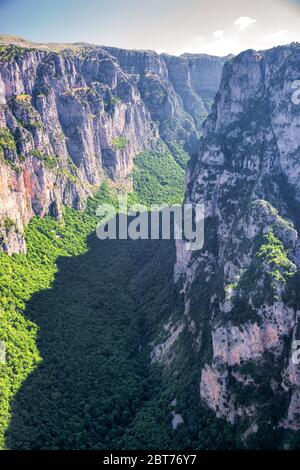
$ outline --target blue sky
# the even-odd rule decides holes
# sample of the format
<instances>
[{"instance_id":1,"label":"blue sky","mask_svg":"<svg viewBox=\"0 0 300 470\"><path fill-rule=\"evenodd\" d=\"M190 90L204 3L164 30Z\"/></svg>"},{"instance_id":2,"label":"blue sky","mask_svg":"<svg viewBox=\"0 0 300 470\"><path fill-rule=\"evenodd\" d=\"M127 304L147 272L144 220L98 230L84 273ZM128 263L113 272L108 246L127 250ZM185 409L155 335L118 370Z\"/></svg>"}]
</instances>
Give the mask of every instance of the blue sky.
<instances>
[{"instance_id":1,"label":"blue sky","mask_svg":"<svg viewBox=\"0 0 300 470\"><path fill-rule=\"evenodd\" d=\"M152 49L177 54L188 52L203 52L219 55L238 52L249 48L264 49L280 44L300 40L300 0L122 0L0 0L0 33L22 36L33 41L74 42L81 41L127 48Z\"/></svg>"}]
</instances>

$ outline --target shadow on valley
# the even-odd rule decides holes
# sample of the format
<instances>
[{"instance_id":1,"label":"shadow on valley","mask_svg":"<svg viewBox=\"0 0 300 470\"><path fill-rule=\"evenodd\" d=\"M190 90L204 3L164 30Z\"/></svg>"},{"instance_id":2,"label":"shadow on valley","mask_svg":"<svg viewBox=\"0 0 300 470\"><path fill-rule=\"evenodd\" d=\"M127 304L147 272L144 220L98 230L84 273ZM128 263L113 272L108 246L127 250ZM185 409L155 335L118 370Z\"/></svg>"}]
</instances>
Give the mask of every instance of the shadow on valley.
<instances>
[{"instance_id":1,"label":"shadow on valley","mask_svg":"<svg viewBox=\"0 0 300 470\"><path fill-rule=\"evenodd\" d=\"M125 432L143 406L153 397L160 382L159 368L150 367L150 355L149 342L179 304L173 285L173 269L175 258L174 241L156 240L100 240L93 234L88 237L88 250L86 254L76 257L63 257L58 260L58 272L51 288L35 294L27 304L25 316L39 326L37 345L43 360L23 384L12 404L12 419L6 434L6 447L12 449L99 449L131 447L126 441ZM170 429L170 411L155 419Z\"/></svg>"}]
</instances>

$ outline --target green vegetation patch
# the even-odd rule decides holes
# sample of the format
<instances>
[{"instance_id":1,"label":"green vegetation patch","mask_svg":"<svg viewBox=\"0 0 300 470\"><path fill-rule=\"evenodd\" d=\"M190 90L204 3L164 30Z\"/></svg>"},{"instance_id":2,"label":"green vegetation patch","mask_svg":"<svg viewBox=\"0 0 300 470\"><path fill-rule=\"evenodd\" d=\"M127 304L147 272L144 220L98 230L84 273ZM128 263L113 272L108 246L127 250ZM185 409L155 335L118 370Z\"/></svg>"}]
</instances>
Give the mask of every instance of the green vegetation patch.
<instances>
[{"instance_id":1,"label":"green vegetation patch","mask_svg":"<svg viewBox=\"0 0 300 470\"><path fill-rule=\"evenodd\" d=\"M0 149L8 149L14 151L16 150L16 146L14 138L8 128L6 128L2 127L1 129L0 127Z\"/></svg>"},{"instance_id":2,"label":"green vegetation patch","mask_svg":"<svg viewBox=\"0 0 300 470\"><path fill-rule=\"evenodd\" d=\"M28 52L33 49L25 48L15 45L8 45L2 44L4 45L0 45L0 62L9 62L23 56L26 52Z\"/></svg>"},{"instance_id":3,"label":"green vegetation patch","mask_svg":"<svg viewBox=\"0 0 300 470\"><path fill-rule=\"evenodd\" d=\"M96 207L101 203L115 203L114 197L107 185L103 184L98 194L93 200L89 200L86 211L80 212L66 207L64 215L64 223L60 224L51 217L40 218L35 217L26 228L27 255L15 255L11 257L0 252L0 339L5 344L7 360L5 364L0 364L0 448L4 448L4 435L10 420L10 401L30 373L35 369L42 359L39 352L37 342L38 326L24 315L26 304L33 294L45 289L49 289L57 272L57 261L59 257L79 256L88 250L86 238L95 228L98 220L95 215ZM13 222L6 220L6 226L10 227Z\"/></svg>"},{"instance_id":4,"label":"green vegetation patch","mask_svg":"<svg viewBox=\"0 0 300 470\"><path fill-rule=\"evenodd\" d=\"M186 332L183 339L186 354L177 355L175 367L163 378L159 366L151 366L149 344L168 321L170 314L177 319L182 318L182 305L173 284L173 270L175 259L175 243L165 240L109 240L101 242L92 234L99 221L95 215L99 203L117 205L117 192L104 183L97 195L89 200L85 212L65 208L62 223L50 217L41 218L35 217L26 228L27 255L0 255L0 338L6 346L6 362L0 366L0 446L14 449L130 449L139 448L152 449L215 448L235 446L234 437L228 424L216 419L211 412L200 407L198 398L199 376L190 357L195 354ZM135 192L130 196L130 200L150 204L172 204L182 202L184 171L167 149L145 152L136 157L136 170L133 175ZM177 396L176 412L183 413L184 422L176 431L171 428L171 401ZM175 369L184 372L175 374Z\"/></svg>"},{"instance_id":5,"label":"green vegetation patch","mask_svg":"<svg viewBox=\"0 0 300 470\"><path fill-rule=\"evenodd\" d=\"M116 95L112 95L108 98L110 99L105 100L105 105L110 106L115 106L121 103L123 101Z\"/></svg>"},{"instance_id":6,"label":"green vegetation patch","mask_svg":"<svg viewBox=\"0 0 300 470\"><path fill-rule=\"evenodd\" d=\"M62 176L71 182L74 183L78 182L79 179L78 176L77 176L73 174L68 170L65 168L59 168L57 174L58 174Z\"/></svg>"},{"instance_id":7,"label":"green vegetation patch","mask_svg":"<svg viewBox=\"0 0 300 470\"><path fill-rule=\"evenodd\" d=\"M42 152L41 150L37 149L32 149L30 153L31 153L31 155L40 160L44 162L45 167L49 169L54 169L56 166L57 168L58 161L58 157L56 156L48 155Z\"/></svg>"},{"instance_id":8,"label":"green vegetation patch","mask_svg":"<svg viewBox=\"0 0 300 470\"><path fill-rule=\"evenodd\" d=\"M135 169L133 174L134 184L134 189L147 204L168 204L166 205L180 204L183 202L184 192L184 170L175 160L171 153L166 149L158 151L146 151L141 153L136 156L134 161L135 165Z\"/></svg>"},{"instance_id":9,"label":"green vegetation patch","mask_svg":"<svg viewBox=\"0 0 300 470\"><path fill-rule=\"evenodd\" d=\"M247 321L260 322L261 318L257 313L257 309L264 304L278 300L278 286L280 289L287 287L288 280L294 276L297 268L289 258L289 254L282 243L271 229L269 232L261 236L254 242L257 246L255 254L250 265L241 275L240 279L236 284L231 286L234 290L233 307L227 317L235 324L241 324ZM251 295L252 303L250 306L249 299Z\"/></svg>"},{"instance_id":10,"label":"green vegetation patch","mask_svg":"<svg viewBox=\"0 0 300 470\"><path fill-rule=\"evenodd\" d=\"M21 126L30 131L34 130L35 129L43 129L44 126L42 122L37 120L31 120L28 122L20 121L20 120L18 121Z\"/></svg>"},{"instance_id":11,"label":"green vegetation patch","mask_svg":"<svg viewBox=\"0 0 300 470\"><path fill-rule=\"evenodd\" d=\"M8 217L4 219L3 223L3 227L4 227L6 231L8 231L12 228L15 227L15 222L10 218Z\"/></svg>"},{"instance_id":12,"label":"green vegetation patch","mask_svg":"<svg viewBox=\"0 0 300 470\"><path fill-rule=\"evenodd\" d=\"M279 281L282 285L286 285L287 279L294 275L296 270L296 267L289 258L287 250L284 247L282 243L276 236L273 231L269 231L264 237L264 241L257 254L257 259L262 260L267 267L269 277L271 285L274 288Z\"/></svg>"},{"instance_id":13,"label":"green vegetation patch","mask_svg":"<svg viewBox=\"0 0 300 470\"><path fill-rule=\"evenodd\" d=\"M116 137L112 139L112 145L114 149L119 150L124 150L128 142L127 138L123 137L125 136L119 136L121 137Z\"/></svg>"},{"instance_id":14,"label":"green vegetation patch","mask_svg":"<svg viewBox=\"0 0 300 470\"><path fill-rule=\"evenodd\" d=\"M143 97L147 100L153 100L157 104L162 104L167 94L167 91L158 76L154 74L149 73L144 75L141 79L140 84L140 89Z\"/></svg>"},{"instance_id":15,"label":"green vegetation patch","mask_svg":"<svg viewBox=\"0 0 300 470\"><path fill-rule=\"evenodd\" d=\"M181 168L185 170L190 157L190 155L185 151L181 145L175 142L170 142L172 143L168 143L168 147L171 153L171 154L176 162Z\"/></svg>"}]
</instances>

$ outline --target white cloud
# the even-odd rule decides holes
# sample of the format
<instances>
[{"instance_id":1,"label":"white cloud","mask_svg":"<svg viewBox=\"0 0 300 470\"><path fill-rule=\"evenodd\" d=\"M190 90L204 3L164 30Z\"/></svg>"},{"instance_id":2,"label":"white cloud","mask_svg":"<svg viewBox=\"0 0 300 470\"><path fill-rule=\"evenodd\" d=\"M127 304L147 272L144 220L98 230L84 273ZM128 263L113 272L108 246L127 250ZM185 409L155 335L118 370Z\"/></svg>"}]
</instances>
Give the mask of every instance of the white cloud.
<instances>
[{"instance_id":1,"label":"white cloud","mask_svg":"<svg viewBox=\"0 0 300 470\"><path fill-rule=\"evenodd\" d=\"M214 37L220 39L221 37L222 39L224 35L224 31L222 30L216 30L213 34Z\"/></svg>"},{"instance_id":2,"label":"white cloud","mask_svg":"<svg viewBox=\"0 0 300 470\"><path fill-rule=\"evenodd\" d=\"M244 17L242 16L235 20L234 25L237 26L239 31L244 31L249 28L252 24L256 23L256 20L249 17Z\"/></svg>"},{"instance_id":3,"label":"white cloud","mask_svg":"<svg viewBox=\"0 0 300 470\"><path fill-rule=\"evenodd\" d=\"M207 38L200 37L196 37L192 39L179 50L175 51L175 55L181 55L185 53L205 53L211 55L225 56L232 53L234 54L240 52L239 40L235 37L223 37L219 37L212 41Z\"/></svg>"},{"instance_id":4,"label":"white cloud","mask_svg":"<svg viewBox=\"0 0 300 470\"><path fill-rule=\"evenodd\" d=\"M277 45L290 42L289 41L289 30L285 29L281 29L273 33L268 34L264 36L263 40L269 44L270 45Z\"/></svg>"},{"instance_id":5,"label":"white cloud","mask_svg":"<svg viewBox=\"0 0 300 470\"><path fill-rule=\"evenodd\" d=\"M242 51L249 49L263 50L293 42L300 42L300 31L295 19L295 25L291 20L282 14L279 20L271 21L269 17L262 14L268 12L261 7L258 11L257 16L253 13L249 13L249 16L232 16L232 12L224 19L219 18L214 28L207 24L203 29L198 28L195 34L187 35L182 43L178 45L174 45L171 53L178 55L185 53L204 53L213 55L224 56L231 53L236 55ZM259 0L263 3L270 0ZM294 22L294 11L292 18ZM200 35L197 31L201 31Z\"/></svg>"}]
</instances>

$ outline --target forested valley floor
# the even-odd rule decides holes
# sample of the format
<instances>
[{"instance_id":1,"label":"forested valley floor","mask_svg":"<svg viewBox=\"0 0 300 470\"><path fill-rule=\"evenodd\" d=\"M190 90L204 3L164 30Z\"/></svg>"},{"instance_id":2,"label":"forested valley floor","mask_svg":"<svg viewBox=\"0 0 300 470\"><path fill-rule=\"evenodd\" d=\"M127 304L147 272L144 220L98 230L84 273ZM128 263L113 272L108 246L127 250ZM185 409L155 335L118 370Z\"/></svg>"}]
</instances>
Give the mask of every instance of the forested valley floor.
<instances>
[{"instance_id":1,"label":"forested valley floor","mask_svg":"<svg viewBox=\"0 0 300 470\"><path fill-rule=\"evenodd\" d=\"M151 344L160 340L169 317L183 314L182 299L173 282L173 270L175 259L175 244L173 240L111 240L101 241L94 235L97 222L96 209L102 202L116 205L117 190L105 182L95 197L90 199L84 213L66 208L63 221L59 222L50 217L33 219L27 228L26 236L28 255L0 256L1 319L1 340L6 344L6 363L0 365L0 436L2 448L13 449L166 449L235 447L234 440L227 425L218 421L199 405L197 372L189 358L189 340L182 339L187 354L178 356L178 362L172 371L164 372L160 365L151 364L150 356ZM134 190L129 199L146 204L182 203L184 170L187 155L177 147L173 147L173 151L160 154L146 152L137 157L134 175ZM178 407L185 420L175 431L171 426L174 397Z\"/></svg>"}]
</instances>

